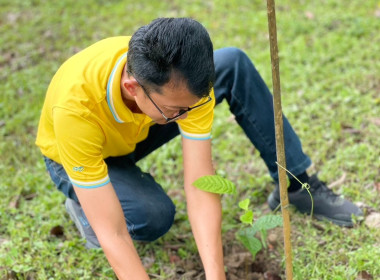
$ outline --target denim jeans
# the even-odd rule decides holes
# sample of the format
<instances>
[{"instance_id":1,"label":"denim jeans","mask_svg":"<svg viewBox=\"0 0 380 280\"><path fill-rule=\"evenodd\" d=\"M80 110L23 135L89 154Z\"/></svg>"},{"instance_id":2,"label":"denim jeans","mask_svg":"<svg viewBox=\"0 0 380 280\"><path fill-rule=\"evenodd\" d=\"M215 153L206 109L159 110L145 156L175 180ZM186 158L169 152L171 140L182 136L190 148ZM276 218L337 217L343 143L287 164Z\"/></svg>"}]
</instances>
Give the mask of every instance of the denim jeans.
<instances>
[{"instance_id":1,"label":"denim jeans","mask_svg":"<svg viewBox=\"0 0 380 280\"><path fill-rule=\"evenodd\" d=\"M174 204L161 187L150 174L143 172L135 163L179 134L177 123L170 123L165 125L155 125L151 127L147 139L137 144L135 151L129 155L105 159L108 169L110 180L120 201L131 237L136 240L152 241L166 233L173 223L175 211ZM217 105L225 98L230 106L230 111L234 114L238 123L252 143L260 153L273 179L278 181L275 135L273 105L273 98L269 90L252 63L245 53L236 48L224 48L214 52L214 58L216 73L216 80L214 88ZM284 135L287 169L294 174L298 175L305 171L311 164L310 158L303 153L300 140L284 116ZM61 165L45 157L45 162L51 177L58 189L68 197L78 201L72 186L66 173Z\"/></svg>"},{"instance_id":2,"label":"denim jeans","mask_svg":"<svg viewBox=\"0 0 380 280\"><path fill-rule=\"evenodd\" d=\"M214 87L217 103L219 103L225 98L230 106L230 110L235 116L237 121L242 128L249 139L259 152L267 167L272 178L278 182L276 147L274 119L273 102L273 96L250 60L245 53L236 48L225 48L214 52L214 57L216 72L216 82ZM289 171L296 175L303 173L311 164L310 158L303 153L301 142L288 121L283 115L284 142L286 158L286 166Z\"/></svg>"},{"instance_id":3,"label":"denim jeans","mask_svg":"<svg viewBox=\"0 0 380 280\"><path fill-rule=\"evenodd\" d=\"M142 172L140 168L136 166L134 161L128 156L108 158L106 160L109 176L118 198L121 204L129 233L134 240L145 241L153 241L166 233L170 228L174 221L175 207L172 201L167 195L160 185L156 182L150 174ZM49 173L53 181L59 190L67 197L79 202L72 185L62 165L48 158L44 157L45 163ZM82 218L87 219L84 215Z\"/></svg>"}]
</instances>

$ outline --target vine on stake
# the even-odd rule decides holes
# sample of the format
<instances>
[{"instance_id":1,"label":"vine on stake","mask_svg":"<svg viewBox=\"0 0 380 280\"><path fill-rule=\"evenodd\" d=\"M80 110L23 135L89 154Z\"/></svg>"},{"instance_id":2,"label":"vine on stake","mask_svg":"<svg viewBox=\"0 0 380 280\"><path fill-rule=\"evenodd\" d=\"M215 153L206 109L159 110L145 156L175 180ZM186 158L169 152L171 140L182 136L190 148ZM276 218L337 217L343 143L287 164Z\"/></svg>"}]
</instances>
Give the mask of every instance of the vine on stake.
<instances>
[{"instance_id":1,"label":"vine on stake","mask_svg":"<svg viewBox=\"0 0 380 280\"><path fill-rule=\"evenodd\" d=\"M281 168L287 172L295 179L301 184L301 188L304 189L306 189L311 199L312 206L311 208L310 217L312 218L313 215L314 203L312 195L309 189L310 189L310 185L307 183L303 183L294 175L287 169L281 165L276 161L276 164ZM273 211L275 211L282 205L280 205Z\"/></svg>"}]
</instances>

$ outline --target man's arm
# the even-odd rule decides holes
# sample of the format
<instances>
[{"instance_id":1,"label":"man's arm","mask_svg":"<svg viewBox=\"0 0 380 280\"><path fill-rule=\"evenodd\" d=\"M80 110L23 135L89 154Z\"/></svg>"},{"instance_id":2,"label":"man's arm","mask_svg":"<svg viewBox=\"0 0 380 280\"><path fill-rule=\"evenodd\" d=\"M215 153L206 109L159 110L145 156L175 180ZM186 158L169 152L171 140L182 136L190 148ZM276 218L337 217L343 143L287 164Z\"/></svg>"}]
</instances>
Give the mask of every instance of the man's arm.
<instances>
[{"instance_id":1,"label":"man's arm","mask_svg":"<svg viewBox=\"0 0 380 280\"><path fill-rule=\"evenodd\" d=\"M212 165L211 146L211 140L193 140L182 138L183 155L184 163L184 174L185 188L187 203L188 214L194 236L206 274L206 278L212 280L225 280L221 231L222 212L220 199L219 195L203 191L196 188L192 184L197 178L207 175L214 175L214 170Z\"/></svg>"},{"instance_id":2,"label":"man's arm","mask_svg":"<svg viewBox=\"0 0 380 280\"><path fill-rule=\"evenodd\" d=\"M106 186L93 189L87 189L75 187L74 188L83 209L103 249L110 264L113 268L119 280L141 280L149 278L143 266L129 234L120 203L110 182Z\"/></svg>"}]
</instances>

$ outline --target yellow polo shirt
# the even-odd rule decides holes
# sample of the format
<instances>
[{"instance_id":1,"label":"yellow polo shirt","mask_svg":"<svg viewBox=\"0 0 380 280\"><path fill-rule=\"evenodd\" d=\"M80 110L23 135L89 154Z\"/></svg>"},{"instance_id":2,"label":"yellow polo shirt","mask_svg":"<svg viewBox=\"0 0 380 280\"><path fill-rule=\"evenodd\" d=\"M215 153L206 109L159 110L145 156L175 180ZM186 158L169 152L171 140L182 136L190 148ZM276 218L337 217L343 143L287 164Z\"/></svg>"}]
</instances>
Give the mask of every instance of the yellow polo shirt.
<instances>
[{"instance_id":1,"label":"yellow polo shirt","mask_svg":"<svg viewBox=\"0 0 380 280\"><path fill-rule=\"evenodd\" d=\"M125 65L130 37L121 36L105 39L94 44L70 58L62 65L54 76L48 88L40 119L36 142L43 155L63 165L73 185L84 188L100 187L110 182L104 158L126 155L134 151L136 144L146 138L150 127L154 124L148 115L132 113L123 103L120 87L121 74ZM177 121L183 137L200 140L209 139L213 119L214 95L212 91L213 101L189 113L186 119ZM204 102L203 98L200 102Z\"/></svg>"}]
</instances>

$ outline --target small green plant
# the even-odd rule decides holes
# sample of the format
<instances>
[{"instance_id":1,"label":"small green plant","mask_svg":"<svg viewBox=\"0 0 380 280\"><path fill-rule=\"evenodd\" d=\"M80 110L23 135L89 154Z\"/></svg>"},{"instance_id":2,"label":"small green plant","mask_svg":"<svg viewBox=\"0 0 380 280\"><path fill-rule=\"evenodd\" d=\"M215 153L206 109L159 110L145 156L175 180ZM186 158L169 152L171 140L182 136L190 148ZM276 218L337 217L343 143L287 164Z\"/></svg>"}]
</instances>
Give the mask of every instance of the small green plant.
<instances>
[{"instance_id":1,"label":"small green plant","mask_svg":"<svg viewBox=\"0 0 380 280\"><path fill-rule=\"evenodd\" d=\"M266 215L261 217L254 222L253 211L249 209L250 200L248 198L238 203L240 208L244 210L244 214L240 216L240 221L244 224L249 226L238 230L235 237L249 250L254 258L258 252L263 248L261 247L267 248L266 238L268 230L282 225L282 218L277 215ZM236 193L236 187L232 182L218 175L207 175L209 176L204 176L196 180L193 184L196 187L202 190L214 193L223 194L231 194ZM254 236L259 232L261 235L261 241Z\"/></svg>"},{"instance_id":2,"label":"small green plant","mask_svg":"<svg viewBox=\"0 0 380 280\"><path fill-rule=\"evenodd\" d=\"M282 218L277 215L266 215L261 217L254 221L253 211L249 209L250 199L248 198L238 203L239 207L244 210L244 214L240 216L240 220L243 224L248 226L241 229L236 232L236 237L251 253L254 259L259 251L263 248L267 248L267 242L266 244L267 235L267 231L274 228L282 225ZM260 233L261 241L255 237L256 233Z\"/></svg>"}]
</instances>

